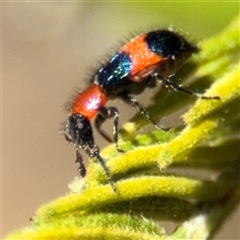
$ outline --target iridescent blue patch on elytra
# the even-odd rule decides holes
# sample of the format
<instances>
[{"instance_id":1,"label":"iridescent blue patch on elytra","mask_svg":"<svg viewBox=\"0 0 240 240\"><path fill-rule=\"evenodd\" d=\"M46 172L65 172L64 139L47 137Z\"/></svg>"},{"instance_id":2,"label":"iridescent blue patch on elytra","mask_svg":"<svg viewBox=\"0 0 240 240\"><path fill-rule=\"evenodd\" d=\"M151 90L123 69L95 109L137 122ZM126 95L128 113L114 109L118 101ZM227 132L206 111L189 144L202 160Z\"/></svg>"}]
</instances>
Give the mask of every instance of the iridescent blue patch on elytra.
<instances>
[{"instance_id":1,"label":"iridescent blue patch on elytra","mask_svg":"<svg viewBox=\"0 0 240 240\"><path fill-rule=\"evenodd\" d=\"M128 53L124 52L120 52L122 53L116 53L110 61L104 66L99 69L96 75L97 75L97 81L99 85L103 86L107 86L118 85L119 81L128 75L130 72L132 64Z\"/></svg>"}]
</instances>

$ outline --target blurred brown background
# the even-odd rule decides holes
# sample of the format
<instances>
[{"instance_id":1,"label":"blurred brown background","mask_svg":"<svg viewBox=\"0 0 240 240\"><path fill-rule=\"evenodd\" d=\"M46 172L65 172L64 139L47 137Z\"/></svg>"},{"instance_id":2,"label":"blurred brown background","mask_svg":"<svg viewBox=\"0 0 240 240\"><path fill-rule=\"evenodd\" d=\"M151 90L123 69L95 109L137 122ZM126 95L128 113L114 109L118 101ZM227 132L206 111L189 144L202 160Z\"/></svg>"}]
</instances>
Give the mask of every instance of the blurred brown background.
<instances>
[{"instance_id":1,"label":"blurred brown background","mask_svg":"<svg viewBox=\"0 0 240 240\"><path fill-rule=\"evenodd\" d=\"M40 205L65 194L68 190L68 184L77 174L77 167L74 163L75 157L75 150L67 144L63 137L58 134L61 124L67 118L67 113L60 109L66 103L77 88L86 86L89 70L109 53L126 36L133 32L154 27L165 27L171 24L188 31L193 39L200 39L204 37L213 35L226 26L239 10L238 1L234 2L200 3L195 2L187 3L152 3L148 2L144 3L131 2L127 3L67 2L2 2L2 124L1 198L2 204L2 237L12 230L29 224L29 219ZM239 221L237 210L215 238L218 239L239 239ZM134 111L130 108L120 106L122 122L126 121ZM96 141L103 147L106 143L100 137L96 135ZM119 106L119 102L111 103Z\"/></svg>"}]
</instances>

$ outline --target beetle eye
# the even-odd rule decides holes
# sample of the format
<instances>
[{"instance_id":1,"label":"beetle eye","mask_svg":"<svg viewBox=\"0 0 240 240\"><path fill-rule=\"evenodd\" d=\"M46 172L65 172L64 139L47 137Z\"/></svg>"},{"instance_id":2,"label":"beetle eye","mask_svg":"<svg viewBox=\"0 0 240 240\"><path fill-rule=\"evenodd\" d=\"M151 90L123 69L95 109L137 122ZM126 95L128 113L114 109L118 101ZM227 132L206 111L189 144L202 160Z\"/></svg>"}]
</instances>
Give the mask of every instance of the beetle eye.
<instances>
[{"instance_id":1,"label":"beetle eye","mask_svg":"<svg viewBox=\"0 0 240 240\"><path fill-rule=\"evenodd\" d=\"M76 126L78 129L82 129L83 127L83 126L82 122L77 122Z\"/></svg>"}]
</instances>

